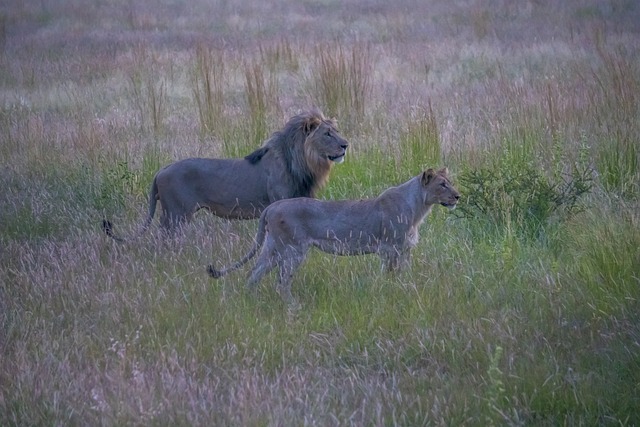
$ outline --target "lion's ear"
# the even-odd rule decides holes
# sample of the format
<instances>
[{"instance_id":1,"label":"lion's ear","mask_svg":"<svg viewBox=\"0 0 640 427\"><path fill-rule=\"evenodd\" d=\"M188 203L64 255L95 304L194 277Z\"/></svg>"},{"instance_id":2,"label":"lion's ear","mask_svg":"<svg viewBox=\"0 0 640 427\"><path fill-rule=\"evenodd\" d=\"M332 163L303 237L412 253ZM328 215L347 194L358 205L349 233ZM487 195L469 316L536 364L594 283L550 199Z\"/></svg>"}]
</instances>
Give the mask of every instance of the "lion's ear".
<instances>
[{"instance_id":1,"label":"lion's ear","mask_svg":"<svg viewBox=\"0 0 640 427\"><path fill-rule=\"evenodd\" d=\"M438 171L438 173L439 175L448 176L448 174L449 172L447 167L444 167Z\"/></svg>"},{"instance_id":2,"label":"lion's ear","mask_svg":"<svg viewBox=\"0 0 640 427\"><path fill-rule=\"evenodd\" d=\"M428 185L430 181L434 178L435 174L434 170L431 168L430 168L422 173L421 181L424 186Z\"/></svg>"},{"instance_id":3,"label":"lion's ear","mask_svg":"<svg viewBox=\"0 0 640 427\"><path fill-rule=\"evenodd\" d=\"M305 121L304 126L304 133L308 135L312 133L322 122L319 117L313 116L311 117L310 117Z\"/></svg>"}]
</instances>

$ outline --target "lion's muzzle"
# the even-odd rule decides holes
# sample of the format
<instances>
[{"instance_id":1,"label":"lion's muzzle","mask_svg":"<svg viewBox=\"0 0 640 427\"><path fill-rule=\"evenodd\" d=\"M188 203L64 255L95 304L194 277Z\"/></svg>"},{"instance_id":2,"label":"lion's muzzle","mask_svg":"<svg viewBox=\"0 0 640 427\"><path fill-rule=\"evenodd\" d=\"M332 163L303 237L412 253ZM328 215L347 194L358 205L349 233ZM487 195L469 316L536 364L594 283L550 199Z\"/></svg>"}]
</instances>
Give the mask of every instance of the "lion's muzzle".
<instances>
[{"instance_id":1,"label":"lion's muzzle","mask_svg":"<svg viewBox=\"0 0 640 427\"><path fill-rule=\"evenodd\" d=\"M337 164L339 164L343 162L345 157L346 151L345 153L339 156L328 156L328 159L333 162Z\"/></svg>"}]
</instances>

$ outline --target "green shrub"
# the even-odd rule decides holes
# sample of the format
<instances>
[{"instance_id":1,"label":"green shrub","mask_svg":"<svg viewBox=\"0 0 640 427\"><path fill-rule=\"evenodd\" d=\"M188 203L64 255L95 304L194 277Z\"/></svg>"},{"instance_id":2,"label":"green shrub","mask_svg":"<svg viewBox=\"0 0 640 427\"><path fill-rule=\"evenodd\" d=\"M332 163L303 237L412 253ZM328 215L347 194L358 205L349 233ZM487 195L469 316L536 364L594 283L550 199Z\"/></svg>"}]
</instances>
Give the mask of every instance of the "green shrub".
<instances>
[{"instance_id":1,"label":"green shrub","mask_svg":"<svg viewBox=\"0 0 640 427\"><path fill-rule=\"evenodd\" d=\"M536 237L547 226L555 222L564 220L581 209L580 200L581 196L589 192L592 186L591 170L588 166L575 165L568 175L555 176L538 167L533 161L523 160L509 161L508 156L497 163L475 169L464 169L458 179L458 184L464 196L457 212L458 216L486 221L498 228L507 228L525 237Z\"/></svg>"},{"instance_id":2,"label":"green shrub","mask_svg":"<svg viewBox=\"0 0 640 427\"><path fill-rule=\"evenodd\" d=\"M121 210L125 204L125 195L131 193L135 187L136 175L131 169L127 161L118 161L103 172L101 189L96 200L96 208L100 211L105 211L116 208Z\"/></svg>"},{"instance_id":3,"label":"green shrub","mask_svg":"<svg viewBox=\"0 0 640 427\"><path fill-rule=\"evenodd\" d=\"M104 165L101 182L95 195L94 206L98 211L111 215L114 210L121 210L125 208L127 197L133 196L146 198L155 175L162 166L169 163L169 158L161 152L155 143L151 143L144 152L141 165L137 167L131 164L127 158L120 159L108 165Z\"/></svg>"}]
</instances>

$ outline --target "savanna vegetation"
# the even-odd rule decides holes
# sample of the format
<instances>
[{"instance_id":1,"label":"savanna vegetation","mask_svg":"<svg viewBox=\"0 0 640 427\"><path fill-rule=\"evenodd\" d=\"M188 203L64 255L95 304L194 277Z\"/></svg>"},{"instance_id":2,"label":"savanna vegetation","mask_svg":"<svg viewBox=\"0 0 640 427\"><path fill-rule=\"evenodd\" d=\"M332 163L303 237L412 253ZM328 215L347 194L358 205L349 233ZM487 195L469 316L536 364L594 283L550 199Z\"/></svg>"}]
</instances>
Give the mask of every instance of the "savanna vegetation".
<instances>
[{"instance_id":1,"label":"savanna vegetation","mask_svg":"<svg viewBox=\"0 0 640 427\"><path fill-rule=\"evenodd\" d=\"M164 0L159 2L53 0L39 1L4 0L0 12L0 425L639 425L640 419L640 3L630 0L321 1ZM206 274L207 263L227 264L248 250L257 222L227 221L203 212L177 236L163 237L156 223L145 237L122 246L101 234L102 217L110 218L122 232L135 230L145 211L148 186L159 167L187 156L226 157L247 155L292 116L313 106L336 118L343 135L351 144L345 163L335 166L321 199L370 197L419 173L423 168L448 166L462 199L455 212L437 207L422 227L410 270L394 275L383 274L376 256L339 258L314 251L294 279L293 290L303 309L288 311L274 290L275 276L264 281L256 297L245 294L242 272L214 282Z\"/></svg>"}]
</instances>

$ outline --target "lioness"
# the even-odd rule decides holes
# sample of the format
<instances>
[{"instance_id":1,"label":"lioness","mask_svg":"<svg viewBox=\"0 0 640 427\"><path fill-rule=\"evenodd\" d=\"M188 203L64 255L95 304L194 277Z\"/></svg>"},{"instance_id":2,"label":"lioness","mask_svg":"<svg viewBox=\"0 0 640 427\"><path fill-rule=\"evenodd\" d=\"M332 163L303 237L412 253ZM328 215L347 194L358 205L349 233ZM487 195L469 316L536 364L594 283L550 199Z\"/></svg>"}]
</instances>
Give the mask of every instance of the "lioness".
<instances>
[{"instance_id":1,"label":"lioness","mask_svg":"<svg viewBox=\"0 0 640 427\"><path fill-rule=\"evenodd\" d=\"M461 196L448 179L448 169L436 171L429 169L401 185L387 189L376 198L361 200L324 201L308 198L298 198L278 201L267 207L261 215L254 246L242 259L231 266L217 271L211 264L208 268L209 275L218 278L241 267L263 247L248 280L247 288L254 289L263 276L274 268L279 266L279 278L278 291L286 303L296 304L291 294L291 282L293 274L302 262L311 246L328 253L342 255L354 255L378 253L386 269L391 271L409 263L410 251L418 242L418 228L435 203L453 209Z\"/></svg>"},{"instance_id":2,"label":"lioness","mask_svg":"<svg viewBox=\"0 0 640 427\"><path fill-rule=\"evenodd\" d=\"M153 180L148 200L148 214L138 233L142 234L150 225L154 217L157 201L161 202L163 213L161 223L164 228L169 230L191 219L197 210L204 208L221 217L232 219L256 219L265 207L277 200L295 197L314 197L316 191L326 183L333 164L343 162L349 143L340 136L334 120L325 118L321 112L315 109L292 117L281 131L277 131L259 148L242 159L191 158L175 162L160 170ZM112 223L104 219L103 232L119 241L125 240L113 234Z\"/></svg>"}]
</instances>

